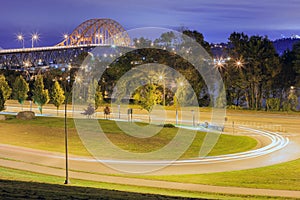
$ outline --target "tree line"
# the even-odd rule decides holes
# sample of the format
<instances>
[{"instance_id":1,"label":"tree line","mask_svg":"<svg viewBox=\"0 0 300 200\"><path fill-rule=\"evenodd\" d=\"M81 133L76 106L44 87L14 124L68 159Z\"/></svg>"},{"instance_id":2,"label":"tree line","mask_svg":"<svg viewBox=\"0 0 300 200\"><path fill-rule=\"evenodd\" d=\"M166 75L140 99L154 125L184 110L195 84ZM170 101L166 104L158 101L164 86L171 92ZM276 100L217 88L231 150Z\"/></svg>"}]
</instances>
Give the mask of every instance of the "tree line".
<instances>
[{"instance_id":1,"label":"tree line","mask_svg":"<svg viewBox=\"0 0 300 200\"><path fill-rule=\"evenodd\" d=\"M214 66L220 73L223 79L226 90L226 105L231 108L238 109L244 108L254 110L287 111L296 110L298 103L298 95L300 83L300 43L296 43L292 50L287 50L280 56L276 51L272 42L268 37L255 35L249 36L243 33L233 32L228 39L228 46L225 50L226 58L219 62L220 58L215 58ZM134 67L134 64L127 62L133 60L138 60L137 65L145 64L150 62L159 63L170 66L183 75L190 83L195 93L200 106L210 106L212 102L210 98L209 89L206 85L203 78L191 64L176 54L173 54L170 49L179 44L172 44L176 39L175 35L171 32L162 34L160 38L153 41L143 38L136 39L135 44L137 47L152 43L160 43L164 48L167 47L167 51L148 49L140 49L120 59L108 69L106 74L109 84L108 90L113 87L115 83L122 74L120 67L125 71ZM184 30L183 33L194 39L198 43L213 57L209 43L205 41L203 35L196 31ZM175 104L174 94L167 90L164 97L169 105ZM156 88L162 93L162 86ZM190 94L177 95L186 97Z\"/></svg>"},{"instance_id":2,"label":"tree line","mask_svg":"<svg viewBox=\"0 0 300 200\"><path fill-rule=\"evenodd\" d=\"M228 58L223 62L215 62L212 67L218 70L222 76L226 91L226 106L231 108L238 109L245 108L255 110L262 110L285 111L296 110L298 102L297 92L300 85L300 43L295 44L292 50L287 50L280 56L276 51L271 41L265 36L249 36L243 33L239 33L233 32L228 39L228 46L225 52ZM204 79L190 62L188 62L176 53L172 53L172 48L176 47L180 47L187 56L190 52L178 43L176 36L173 32L164 33L157 39L153 41L146 38L138 38L134 40L136 47L142 47L146 44L149 45L153 43L162 47L161 49L141 48L129 52L121 56L108 66L104 73L97 83L92 83L93 87L96 91L96 95L92 97L88 95L86 101L95 103L96 110L103 102L103 98L111 95L116 84L123 75L130 70L140 65L150 63L159 63L167 66L171 66L174 70L182 74L189 83L194 91L196 96L190 95L185 85L179 86L182 81L168 79L168 75L165 76L165 83L177 85L177 89L174 91L164 87L161 81L149 81L135 91L131 97L135 102L148 111L151 111L151 107L155 104L174 105L179 101L184 102L194 102L196 98L200 106L209 106L212 104L210 90L206 85ZM57 69L52 69L32 79L26 79L25 73L3 71L3 75L0 76L0 104L4 107L4 102L9 98L17 99L21 106L26 99L30 99L37 104L42 112L42 107L50 101L59 109L62 103L70 101L71 86L75 79L76 70L72 69L69 74L69 81L62 81L67 79L67 73ZM203 35L197 31L183 30L183 34L189 36L203 47L209 55L213 56L209 43L205 40ZM97 57L93 65L103 65L103 62L97 62ZM86 55L79 55L83 59L77 63L78 67ZM186 41L181 42L186 44Z\"/></svg>"},{"instance_id":3,"label":"tree line","mask_svg":"<svg viewBox=\"0 0 300 200\"><path fill-rule=\"evenodd\" d=\"M17 75L13 82L11 83L12 87L8 84L8 82L3 74L0 77L0 109L1 111L5 109L5 102L10 98L18 101L23 110L23 105L25 101L29 99L33 101L37 105L39 110L42 115L43 111L43 106L50 102L57 108L57 115L60 106L64 103L67 103L67 97L69 97L71 92L69 88L68 92L66 84L63 89L61 80L61 84L57 79L53 79L50 85L47 86L48 88L45 87L45 83L49 77L44 79L45 75L38 75L34 76L34 79L27 82L23 75ZM99 89L96 85L96 90L95 97L91 100L86 100L95 104L96 109L101 105L103 98Z\"/></svg>"}]
</instances>

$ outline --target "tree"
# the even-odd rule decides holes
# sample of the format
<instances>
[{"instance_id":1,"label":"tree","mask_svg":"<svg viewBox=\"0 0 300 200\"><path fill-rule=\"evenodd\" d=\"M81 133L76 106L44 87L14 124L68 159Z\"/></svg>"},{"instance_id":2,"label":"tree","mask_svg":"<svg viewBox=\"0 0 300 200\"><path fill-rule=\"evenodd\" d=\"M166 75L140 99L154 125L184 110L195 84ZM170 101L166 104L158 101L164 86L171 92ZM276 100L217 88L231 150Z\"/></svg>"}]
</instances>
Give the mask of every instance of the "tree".
<instances>
[{"instance_id":1,"label":"tree","mask_svg":"<svg viewBox=\"0 0 300 200\"><path fill-rule=\"evenodd\" d=\"M100 85L97 85L96 91L95 94L95 110L96 110L102 105L103 101L103 96L102 94Z\"/></svg>"},{"instance_id":2,"label":"tree","mask_svg":"<svg viewBox=\"0 0 300 200\"><path fill-rule=\"evenodd\" d=\"M85 108L83 113L80 114L86 115L88 118L92 118L90 117L95 113L95 109L90 103L87 108L86 110Z\"/></svg>"},{"instance_id":3,"label":"tree","mask_svg":"<svg viewBox=\"0 0 300 200\"><path fill-rule=\"evenodd\" d=\"M158 87L157 85L150 83L149 83L137 89L137 90L133 96L133 100L134 99L136 103L140 105L142 109L144 109L148 112L149 122L150 123L151 121L150 114L154 106L162 102L162 92L157 89Z\"/></svg>"},{"instance_id":4,"label":"tree","mask_svg":"<svg viewBox=\"0 0 300 200\"><path fill-rule=\"evenodd\" d=\"M298 98L294 91L292 92L290 92L289 96L288 94L288 98L289 110L296 111L297 106L298 102Z\"/></svg>"},{"instance_id":5,"label":"tree","mask_svg":"<svg viewBox=\"0 0 300 200\"><path fill-rule=\"evenodd\" d=\"M2 92L2 93L4 100L5 101L9 98L12 92L12 90L9 86L4 75L0 75L0 89Z\"/></svg>"},{"instance_id":6,"label":"tree","mask_svg":"<svg viewBox=\"0 0 300 200\"><path fill-rule=\"evenodd\" d=\"M13 87L13 98L17 100L18 100L19 104L21 104L23 111L23 104L26 99L27 99L29 90L29 85L21 75L15 79L15 81Z\"/></svg>"},{"instance_id":7,"label":"tree","mask_svg":"<svg viewBox=\"0 0 300 200\"><path fill-rule=\"evenodd\" d=\"M1 89L0 92L0 111L6 110L5 109L5 100Z\"/></svg>"},{"instance_id":8,"label":"tree","mask_svg":"<svg viewBox=\"0 0 300 200\"><path fill-rule=\"evenodd\" d=\"M286 101L288 96L288 92L290 89L290 87L295 85L296 83L296 72L294 68L293 63L295 60L295 53L292 51L286 50L280 58L281 68L280 73L275 77L273 85L277 88L277 95L276 95L280 100L280 104L282 104Z\"/></svg>"},{"instance_id":9,"label":"tree","mask_svg":"<svg viewBox=\"0 0 300 200\"><path fill-rule=\"evenodd\" d=\"M296 43L293 47L293 50L292 51L295 57L294 56L293 65L293 69L296 73L296 85L299 86L300 86L300 42Z\"/></svg>"},{"instance_id":10,"label":"tree","mask_svg":"<svg viewBox=\"0 0 300 200\"><path fill-rule=\"evenodd\" d=\"M212 55L211 48L208 42L204 40L204 38L203 34L198 32L199 31L193 30L194 31L190 30L184 30L183 33L184 34L192 38L198 43L211 55Z\"/></svg>"},{"instance_id":11,"label":"tree","mask_svg":"<svg viewBox=\"0 0 300 200\"><path fill-rule=\"evenodd\" d=\"M174 103L176 107L181 106L193 106L197 104L197 99L194 91L192 87L189 87L188 82L187 82L182 78L178 78L176 81L177 89L174 98Z\"/></svg>"},{"instance_id":12,"label":"tree","mask_svg":"<svg viewBox=\"0 0 300 200\"><path fill-rule=\"evenodd\" d=\"M175 32L169 31L171 32L166 32L161 34L160 38L157 39L153 42L157 45L161 45L167 48L173 45L171 44L174 43L176 38L175 34L173 33Z\"/></svg>"},{"instance_id":13,"label":"tree","mask_svg":"<svg viewBox=\"0 0 300 200\"><path fill-rule=\"evenodd\" d=\"M96 111L101 104L102 104L103 100L103 96L101 91L101 87L96 79L95 79L89 83L88 88L87 101L89 104L93 104L95 105L95 109Z\"/></svg>"},{"instance_id":14,"label":"tree","mask_svg":"<svg viewBox=\"0 0 300 200\"><path fill-rule=\"evenodd\" d=\"M60 106L62 105L65 100L65 95L63 90L58 82L59 81L55 81L54 85L51 92L51 97L52 103L56 106L57 110L57 114L58 116L58 111Z\"/></svg>"},{"instance_id":15,"label":"tree","mask_svg":"<svg viewBox=\"0 0 300 200\"><path fill-rule=\"evenodd\" d=\"M44 88L43 78L42 75L38 75L34 83L33 94L32 98L33 98L34 103L38 105L40 113L42 114L42 107L49 102L49 97L48 90Z\"/></svg>"},{"instance_id":16,"label":"tree","mask_svg":"<svg viewBox=\"0 0 300 200\"><path fill-rule=\"evenodd\" d=\"M255 36L248 37L248 36L242 33L234 33L230 35L229 51L229 55L233 58L239 59L244 63L234 67L238 69L239 74L237 77L237 83L243 87L244 95L250 109L255 109L257 110L263 108L263 99L268 98L278 89L272 84L274 79L280 72L281 67L279 61L279 57L271 41L267 37ZM233 66L231 70L236 70Z\"/></svg>"}]
</instances>

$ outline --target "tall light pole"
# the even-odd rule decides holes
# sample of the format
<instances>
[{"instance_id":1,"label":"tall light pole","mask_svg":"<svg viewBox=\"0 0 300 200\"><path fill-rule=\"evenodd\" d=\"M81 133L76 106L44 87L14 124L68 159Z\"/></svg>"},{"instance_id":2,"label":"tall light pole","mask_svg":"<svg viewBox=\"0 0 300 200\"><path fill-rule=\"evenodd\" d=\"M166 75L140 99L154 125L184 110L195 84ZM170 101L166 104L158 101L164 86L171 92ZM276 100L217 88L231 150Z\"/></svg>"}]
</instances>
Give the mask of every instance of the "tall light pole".
<instances>
[{"instance_id":1,"label":"tall light pole","mask_svg":"<svg viewBox=\"0 0 300 200\"><path fill-rule=\"evenodd\" d=\"M178 100L177 98L176 107L176 125L178 125ZM185 84L181 81L179 84L180 87L183 87L184 85Z\"/></svg>"},{"instance_id":2,"label":"tall light pole","mask_svg":"<svg viewBox=\"0 0 300 200\"><path fill-rule=\"evenodd\" d=\"M69 169L68 160L69 162L68 155L68 138L67 121L67 106L70 93L71 92L67 93L67 84L69 83L71 74L71 65L69 65L68 68L69 72L70 70L70 75L65 78L64 91L66 96L65 101L64 118L64 123L65 147L65 160L66 174L66 178L64 184L68 184L70 183L69 178Z\"/></svg>"},{"instance_id":3,"label":"tall light pole","mask_svg":"<svg viewBox=\"0 0 300 200\"><path fill-rule=\"evenodd\" d=\"M163 106L165 106L165 76L164 78L161 74L159 77L159 78L162 82L163 80Z\"/></svg>"},{"instance_id":4,"label":"tall light pole","mask_svg":"<svg viewBox=\"0 0 300 200\"><path fill-rule=\"evenodd\" d=\"M67 93L67 84L69 83L71 76L71 71L72 67L70 64L68 67L68 71L70 72L69 76L66 77L64 87L64 91L66 96L65 101L64 118L64 124L65 142L65 159L66 175L64 184L68 184L70 183L69 178L69 167L68 160L69 162L68 155L68 141L67 118L67 106L69 97L71 92ZM75 77L75 82L81 82L81 79L79 77Z\"/></svg>"},{"instance_id":5,"label":"tall light pole","mask_svg":"<svg viewBox=\"0 0 300 200\"><path fill-rule=\"evenodd\" d=\"M192 118L193 126L195 126L195 110L191 110L192 114Z\"/></svg>"},{"instance_id":6,"label":"tall light pole","mask_svg":"<svg viewBox=\"0 0 300 200\"><path fill-rule=\"evenodd\" d=\"M22 42L22 47L24 50L25 45L24 47L24 38L23 33L22 35L21 33L17 35L17 40L21 42Z\"/></svg>"},{"instance_id":7,"label":"tall light pole","mask_svg":"<svg viewBox=\"0 0 300 200\"><path fill-rule=\"evenodd\" d=\"M37 33L35 33L31 35L32 37L31 36L32 45L32 49L34 46L34 41L36 41L40 38L39 37Z\"/></svg>"},{"instance_id":8,"label":"tall light pole","mask_svg":"<svg viewBox=\"0 0 300 200\"><path fill-rule=\"evenodd\" d=\"M67 121L67 106L69 95L69 93L67 93L67 85L69 80L68 77L65 79L64 90L66 96L65 101L64 118L64 124L65 146L65 159L66 175L64 184L68 184L70 183L69 178L68 170L69 172L68 165L68 138Z\"/></svg>"}]
</instances>

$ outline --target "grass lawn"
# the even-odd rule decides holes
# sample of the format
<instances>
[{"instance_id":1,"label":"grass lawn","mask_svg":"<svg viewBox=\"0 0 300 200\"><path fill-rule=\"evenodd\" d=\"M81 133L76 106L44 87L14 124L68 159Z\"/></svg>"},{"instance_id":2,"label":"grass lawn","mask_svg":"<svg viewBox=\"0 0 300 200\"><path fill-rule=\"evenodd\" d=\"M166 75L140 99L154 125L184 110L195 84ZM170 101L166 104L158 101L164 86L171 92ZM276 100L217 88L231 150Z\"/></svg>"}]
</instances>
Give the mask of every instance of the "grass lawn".
<instances>
[{"instance_id":1,"label":"grass lawn","mask_svg":"<svg viewBox=\"0 0 300 200\"><path fill-rule=\"evenodd\" d=\"M8 116L8 119L4 121L0 121L0 132L5 133L5 137L0 137L0 143L8 144L58 152L64 152L64 123L63 118L37 117L36 119L27 121L19 120L12 116ZM121 131L114 121L106 120L98 120L107 137L116 145L126 150L134 152L146 152L153 151L162 147L168 143L177 134L178 128L164 128L156 135L150 138L138 138L130 136ZM253 149L257 146L257 141L249 137L243 136L238 136L224 135L222 134L216 145L209 155L217 155L241 152ZM68 119L69 149L70 154L86 156L86 155L90 155L83 145L76 131L73 119ZM193 158L198 156L200 148L206 133L198 132L192 144L181 158ZM184 130L186 134L191 134L191 130ZM124 124L128 122L120 122Z\"/></svg>"},{"instance_id":2,"label":"grass lawn","mask_svg":"<svg viewBox=\"0 0 300 200\"><path fill-rule=\"evenodd\" d=\"M288 162L260 168L236 171L206 174L183 175L161 176L138 176L141 178L170 181L179 182L214 185L225 186L247 187L252 188L282 189L280 190L300 190L300 159Z\"/></svg>"},{"instance_id":3,"label":"grass lawn","mask_svg":"<svg viewBox=\"0 0 300 200\"><path fill-rule=\"evenodd\" d=\"M228 199L232 200L239 199L269 199L268 197L237 195L214 194L208 193L194 192L175 190L162 189L158 188L144 187L116 184L89 181L73 179L71 181L71 185L63 185L64 179L63 177L51 176L49 175L33 173L25 171L0 167L0 199L14 199L19 198L28 199L32 198L39 199L95 199L180 199L186 199L183 197L202 199Z\"/></svg>"}]
</instances>

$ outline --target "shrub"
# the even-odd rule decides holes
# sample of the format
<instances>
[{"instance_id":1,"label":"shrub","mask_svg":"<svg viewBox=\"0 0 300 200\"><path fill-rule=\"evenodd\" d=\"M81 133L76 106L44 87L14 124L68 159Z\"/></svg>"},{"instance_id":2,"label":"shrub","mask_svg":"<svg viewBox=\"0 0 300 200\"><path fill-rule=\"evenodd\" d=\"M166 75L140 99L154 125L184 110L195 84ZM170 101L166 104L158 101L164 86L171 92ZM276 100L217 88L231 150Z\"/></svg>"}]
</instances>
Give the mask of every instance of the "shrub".
<instances>
[{"instance_id":1,"label":"shrub","mask_svg":"<svg viewBox=\"0 0 300 200\"><path fill-rule=\"evenodd\" d=\"M266 101L267 110L270 111L279 111L280 107L280 99L278 98L268 98Z\"/></svg>"},{"instance_id":2,"label":"shrub","mask_svg":"<svg viewBox=\"0 0 300 200\"><path fill-rule=\"evenodd\" d=\"M164 124L163 127L166 128L175 128L175 125L168 123L166 124Z\"/></svg>"}]
</instances>

